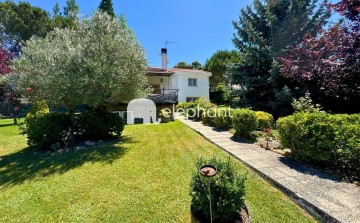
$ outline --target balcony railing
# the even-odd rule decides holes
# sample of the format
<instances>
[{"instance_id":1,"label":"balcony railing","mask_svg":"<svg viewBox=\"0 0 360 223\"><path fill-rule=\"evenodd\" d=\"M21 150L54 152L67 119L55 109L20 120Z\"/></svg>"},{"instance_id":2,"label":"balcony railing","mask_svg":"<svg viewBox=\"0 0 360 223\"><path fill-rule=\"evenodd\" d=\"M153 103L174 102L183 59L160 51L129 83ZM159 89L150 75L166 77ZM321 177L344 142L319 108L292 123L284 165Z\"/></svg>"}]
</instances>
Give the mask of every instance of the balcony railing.
<instances>
[{"instance_id":1,"label":"balcony railing","mask_svg":"<svg viewBox=\"0 0 360 223\"><path fill-rule=\"evenodd\" d=\"M178 95L179 89L168 89L162 88L164 89L155 89L153 94L150 94L146 97L149 99L153 100L156 104L165 103L169 103L174 104L178 103Z\"/></svg>"}]
</instances>

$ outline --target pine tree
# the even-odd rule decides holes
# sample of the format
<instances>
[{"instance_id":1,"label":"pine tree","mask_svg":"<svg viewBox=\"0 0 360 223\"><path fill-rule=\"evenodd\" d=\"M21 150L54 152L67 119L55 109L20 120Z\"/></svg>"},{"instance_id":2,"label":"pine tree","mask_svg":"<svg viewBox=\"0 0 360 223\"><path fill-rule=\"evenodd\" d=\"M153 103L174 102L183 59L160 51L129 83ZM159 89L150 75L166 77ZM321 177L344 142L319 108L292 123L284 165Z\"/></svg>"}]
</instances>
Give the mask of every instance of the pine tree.
<instances>
[{"instance_id":1,"label":"pine tree","mask_svg":"<svg viewBox=\"0 0 360 223\"><path fill-rule=\"evenodd\" d=\"M291 93L287 85L292 85L284 78L280 77L278 65L276 59L284 53L288 47L300 41L305 34L310 32L315 34L318 28L325 25L329 14L324 6L317 7L317 0L300 0L296 1L284 0L254 0L253 5L241 10L241 14L238 22L233 22L236 33L233 38L234 45L239 50L242 61L239 66L228 74L233 84L239 84L243 87L239 94L242 106L252 107L254 109L268 111L280 115L287 113L279 114L279 106L285 104L276 100L288 98ZM287 103L291 103L290 99ZM280 95L283 93L287 95Z\"/></svg>"},{"instance_id":2,"label":"pine tree","mask_svg":"<svg viewBox=\"0 0 360 223\"><path fill-rule=\"evenodd\" d=\"M77 3L76 4L76 0L67 0L66 2L66 6L64 8L64 15L67 17L76 17L76 15L77 15L79 11L79 7Z\"/></svg>"},{"instance_id":3,"label":"pine tree","mask_svg":"<svg viewBox=\"0 0 360 223\"><path fill-rule=\"evenodd\" d=\"M219 50L211 56L211 58L206 61L204 66L204 70L209 71L213 74L212 75L209 79L211 87L214 88L219 84L223 84L227 83L225 75L228 65L234 64L240 62L240 58L239 53L235 50L230 51L226 50Z\"/></svg>"},{"instance_id":4,"label":"pine tree","mask_svg":"<svg viewBox=\"0 0 360 223\"><path fill-rule=\"evenodd\" d=\"M114 13L112 0L102 0L99 6L99 10L106 12L110 15L110 16L115 17L115 13Z\"/></svg>"},{"instance_id":5,"label":"pine tree","mask_svg":"<svg viewBox=\"0 0 360 223\"><path fill-rule=\"evenodd\" d=\"M75 0L68 0L66 1L66 5L63 9L62 13L59 5L57 1L55 5L53 8L52 24L52 28L73 28L76 26L78 18L77 15L79 10L79 6L77 4Z\"/></svg>"},{"instance_id":6,"label":"pine tree","mask_svg":"<svg viewBox=\"0 0 360 223\"><path fill-rule=\"evenodd\" d=\"M60 7L57 1L56 4L53 9L53 15L54 17L59 16L61 16Z\"/></svg>"}]
</instances>

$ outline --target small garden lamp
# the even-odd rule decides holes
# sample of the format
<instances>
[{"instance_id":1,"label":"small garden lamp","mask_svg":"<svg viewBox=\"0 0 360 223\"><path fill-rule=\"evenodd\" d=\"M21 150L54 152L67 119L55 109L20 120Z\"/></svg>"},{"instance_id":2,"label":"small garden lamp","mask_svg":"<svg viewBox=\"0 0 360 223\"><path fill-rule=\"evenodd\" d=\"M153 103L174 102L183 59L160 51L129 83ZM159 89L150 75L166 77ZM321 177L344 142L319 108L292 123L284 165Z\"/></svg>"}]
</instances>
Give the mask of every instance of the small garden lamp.
<instances>
[{"instance_id":1,"label":"small garden lamp","mask_svg":"<svg viewBox=\"0 0 360 223\"><path fill-rule=\"evenodd\" d=\"M202 176L208 179L208 186L209 194L210 212L210 217L211 223L212 223L212 212L211 197L210 180L210 178L214 177L217 173L217 168L211 165L207 164L205 165L204 165L199 168L199 172L201 175Z\"/></svg>"}]
</instances>

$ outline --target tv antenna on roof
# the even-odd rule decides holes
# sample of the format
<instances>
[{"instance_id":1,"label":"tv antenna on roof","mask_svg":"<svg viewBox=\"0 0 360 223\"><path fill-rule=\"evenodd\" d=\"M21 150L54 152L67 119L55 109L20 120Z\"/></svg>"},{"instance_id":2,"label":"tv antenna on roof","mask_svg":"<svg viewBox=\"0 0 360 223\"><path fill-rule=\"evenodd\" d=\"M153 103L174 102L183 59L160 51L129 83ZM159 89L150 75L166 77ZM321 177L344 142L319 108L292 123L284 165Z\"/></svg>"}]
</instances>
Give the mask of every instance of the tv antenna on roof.
<instances>
[{"instance_id":1,"label":"tv antenna on roof","mask_svg":"<svg viewBox=\"0 0 360 223\"><path fill-rule=\"evenodd\" d=\"M166 49L168 44L173 44L177 42L165 41L165 47Z\"/></svg>"}]
</instances>

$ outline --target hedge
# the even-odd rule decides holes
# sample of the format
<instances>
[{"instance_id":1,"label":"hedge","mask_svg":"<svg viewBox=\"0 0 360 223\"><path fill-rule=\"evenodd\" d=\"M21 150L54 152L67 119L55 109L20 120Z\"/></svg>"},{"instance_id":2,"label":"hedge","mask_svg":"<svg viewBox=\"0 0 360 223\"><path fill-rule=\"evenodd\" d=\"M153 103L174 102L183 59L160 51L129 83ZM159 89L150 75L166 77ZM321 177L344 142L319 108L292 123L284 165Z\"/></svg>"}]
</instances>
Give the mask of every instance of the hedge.
<instances>
[{"instance_id":1,"label":"hedge","mask_svg":"<svg viewBox=\"0 0 360 223\"><path fill-rule=\"evenodd\" d=\"M324 165L335 170L345 177L352 179L360 179L360 114L349 115L345 114L334 115L322 113L295 113L295 114L284 118L280 118L277 122L277 127L282 146L291 149L291 155L297 160L307 163L315 163Z\"/></svg>"}]
</instances>

